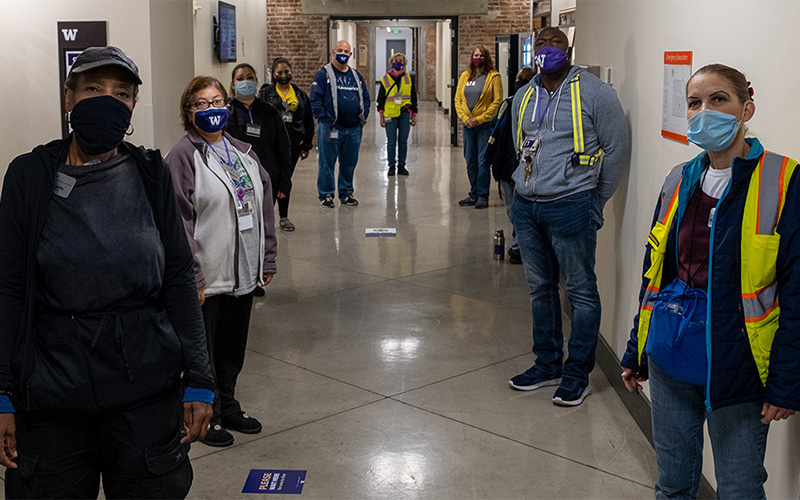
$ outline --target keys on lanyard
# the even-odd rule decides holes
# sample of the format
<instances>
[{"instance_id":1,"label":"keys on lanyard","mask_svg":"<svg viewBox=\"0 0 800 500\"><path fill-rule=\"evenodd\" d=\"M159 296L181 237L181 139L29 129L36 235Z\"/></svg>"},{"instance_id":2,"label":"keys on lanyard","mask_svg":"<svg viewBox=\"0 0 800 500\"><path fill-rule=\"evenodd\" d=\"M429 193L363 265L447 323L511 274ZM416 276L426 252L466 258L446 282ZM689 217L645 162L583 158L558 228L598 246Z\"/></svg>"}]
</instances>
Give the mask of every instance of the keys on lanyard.
<instances>
[{"instance_id":1,"label":"keys on lanyard","mask_svg":"<svg viewBox=\"0 0 800 500\"><path fill-rule=\"evenodd\" d=\"M524 181L527 187L530 178L532 174L532 170L536 155L540 142L540 137L526 139L523 143L523 160L525 161L524 176Z\"/></svg>"}]
</instances>

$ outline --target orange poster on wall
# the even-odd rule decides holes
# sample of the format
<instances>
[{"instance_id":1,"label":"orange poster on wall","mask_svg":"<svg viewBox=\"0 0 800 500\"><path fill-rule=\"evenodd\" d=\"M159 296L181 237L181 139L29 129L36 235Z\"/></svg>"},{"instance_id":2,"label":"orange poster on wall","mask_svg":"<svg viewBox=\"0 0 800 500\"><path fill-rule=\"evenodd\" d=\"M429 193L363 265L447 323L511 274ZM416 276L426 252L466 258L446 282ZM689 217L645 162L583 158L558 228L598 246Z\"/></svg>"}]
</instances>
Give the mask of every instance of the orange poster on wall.
<instances>
[{"instance_id":1,"label":"orange poster on wall","mask_svg":"<svg viewBox=\"0 0 800 500\"><path fill-rule=\"evenodd\" d=\"M692 68L692 51L682 51L678 52L664 52L664 76L661 136L688 144L687 133L686 102L686 84L691 76Z\"/></svg>"}]
</instances>

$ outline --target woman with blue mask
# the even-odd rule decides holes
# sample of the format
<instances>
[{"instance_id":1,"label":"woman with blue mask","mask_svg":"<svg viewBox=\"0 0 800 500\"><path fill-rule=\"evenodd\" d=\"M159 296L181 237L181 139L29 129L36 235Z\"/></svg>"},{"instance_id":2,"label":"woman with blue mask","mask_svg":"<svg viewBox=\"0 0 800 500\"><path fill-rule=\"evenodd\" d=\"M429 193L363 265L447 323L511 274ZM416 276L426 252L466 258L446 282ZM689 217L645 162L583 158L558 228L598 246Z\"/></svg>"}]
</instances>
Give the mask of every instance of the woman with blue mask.
<instances>
[{"instance_id":1,"label":"woman with blue mask","mask_svg":"<svg viewBox=\"0 0 800 500\"><path fill-rule=\"evenodd\" d=\"M210 426L203 441L207 445L220 447L232 445L234 438L228 430L249 434L261 432L261 423L244 412L235 396L236 381L243 365L255 287L268 285L276 271L275 261L276 245L272 197L273 193L270 178L250 144L234 138L223 129L232 122L227 107L227 92L220 82L212 77L195 77L186 87L181 97L180 112L186 134L167 155L179 208L194 259L194 280L202 308L209 354L217 383L217 389Z\"/></svg>"},{"instance_id":2,"label":"woman with blue mask","mask_svg":"<svg viewBox=\"0 0 800 500\"><path fill-rule=\"evenodd\" d=\"M653 436L659 473L655 491L656 498L696 498L702 469L703 425L706 421L712 445L719 498L765 498L763 485L767 477L764 460L769 423L790 417L800 406L800 359L796 354L800 339L800 275L795 264L800 254L800 190L796 184L797 161L765 150L758 139L746 137L745 123L754 116L753 90L741 71L714 63L697 71L687 83L688 140L705 150L695 158L672 169L662 187L648 241L639 309L623 361L623 381L630 392L641 390L639 382L649 379Z\"/></svg>"},{"instance_id":3,"label":"woman with blue mask","mask_svg":"<svg viewBox=\"0 0 800 500\"><path fill-rule=\"evenodd\" d=\"M245 63L236 65L232 71L231 96L229 104L230 118L226 129L233 137L250 144L271 179L273 191L273 203L278 200L288 200L292 188L291 179L293 172L291 157L291 145L279 110L257 97L258 83L255 71L251 65ZM279 224L283 230L293 230L294 226L288 218L288 211L282 215Z\"/></svg>"}]
</instances>

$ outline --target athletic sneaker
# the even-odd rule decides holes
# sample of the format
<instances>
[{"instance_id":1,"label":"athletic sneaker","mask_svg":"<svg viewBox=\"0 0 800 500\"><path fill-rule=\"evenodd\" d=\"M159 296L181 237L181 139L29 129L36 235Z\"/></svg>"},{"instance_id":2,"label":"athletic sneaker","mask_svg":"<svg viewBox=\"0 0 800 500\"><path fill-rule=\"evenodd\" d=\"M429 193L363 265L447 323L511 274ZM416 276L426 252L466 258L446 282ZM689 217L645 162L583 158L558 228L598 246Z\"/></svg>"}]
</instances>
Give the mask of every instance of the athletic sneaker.
<instances>
[{"instance_id":1,"label":"athletic sneaker","mask_svg":"<svg viewBox=\"0 0 800 500\"><path fill-rule=\"evenodd\" d=\"M341 198L340 199L341 203L345 205L352 206L356 206L358 205L358 201L351 195L347 195Z\"/></svg>"},{"instance_id":2,"label":"athletic sneaker","mask_svg":"<svg viewBox=\"0 0 800 500\"><path fill-rule=\"evenodd\" d=\"M561 377L554 377L545 374L534 365L525 372L514 377L509 382L509 386L517 390L529 391L538 389L542 387L553 386L559 385L561 381Z\"/></svg>"},{"instance_id":3,"label":"athletic sneaker","mask_svg":"<svg viewBox=\"0 0 800 500\"><path fill-rule=\"evenodd\" d=\"M469 197L466 198L461 200L458 203L459 206L472 206L476 205L477 201L477 198Z\"/></svg>"},{"instance_id":4,"label":"athletic sneaker","mask_svg":"<svg viewBox=\"0 0 800 500\"><path fill-rule=\"evenodd\" d=\"M566 380L556 391L553 398L553 403L562 406L576 406L581 404L587 396L591 394L593 388L589 385L582 385L578 382Z\"/></svg>"},{"instance_id":5,"label":"athletic sneaker","mask_svg":"<svg viewBox=\"0 0 800 500\"><path fill-rule=\"evenodd\" d=\"M279 225L282 230L285 231L289 232L294 231L295 227L293 223L287 218L281 218L279 222Z\"/></svg>"},{"instance_id":6,"label":"athletic sneaker","mask_svg":"<svg viewBox=\"0 0 800 500\"><path fill-rule=\"evenodd\" d=\"M322 199L320 201L321 206L325 207L326 208L333 208L335 207L332 195L328 194Z\"/></svg>"}]
</instances>

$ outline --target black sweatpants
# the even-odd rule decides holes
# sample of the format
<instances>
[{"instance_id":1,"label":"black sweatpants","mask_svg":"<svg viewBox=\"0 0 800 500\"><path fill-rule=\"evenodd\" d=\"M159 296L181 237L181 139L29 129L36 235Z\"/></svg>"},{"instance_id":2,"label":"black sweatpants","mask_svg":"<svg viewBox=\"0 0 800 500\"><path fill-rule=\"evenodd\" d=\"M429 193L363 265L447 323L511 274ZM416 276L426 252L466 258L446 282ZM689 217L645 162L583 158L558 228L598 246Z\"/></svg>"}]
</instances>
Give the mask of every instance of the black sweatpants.
<instances>
[{"instance_id":1,"label":"black sweatpants","mask_svg":"<svg viewBox=\"0 0 800 500\"><path fill-rule=\"evenodd\" d=\"M243 366L253 300L253 292L240 297L225 294L206 297L202 309L206 332L209 355L216 382L216 395L213 406L212 426L220 423L221 416L228 416L242 411L240 404L235 398L235 385Z\"/></svg>"},{"instance_id":2,"label":"black sweatpants","mask_svg":"<svg viewBox=\"0 0 800 500\"><path fill-rule=\"evenodd\" d=\"M16 433L19 456L15 460L19 468L6 470L5 493L7 499L26 498L98 498L101 477L106 498L185 498L191 486L193 475L188 456L190 446L179 442L182 437L183 419L182 389L177 387L157 399L128 410L102 414L56 411L19 411L16 415Z\"/></svg>"}]
</instances>

